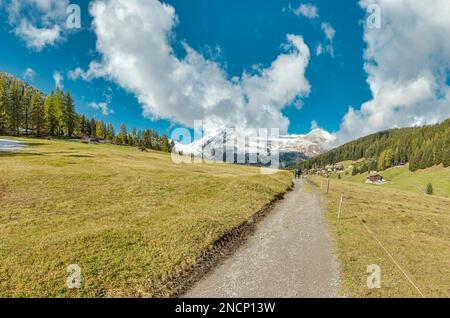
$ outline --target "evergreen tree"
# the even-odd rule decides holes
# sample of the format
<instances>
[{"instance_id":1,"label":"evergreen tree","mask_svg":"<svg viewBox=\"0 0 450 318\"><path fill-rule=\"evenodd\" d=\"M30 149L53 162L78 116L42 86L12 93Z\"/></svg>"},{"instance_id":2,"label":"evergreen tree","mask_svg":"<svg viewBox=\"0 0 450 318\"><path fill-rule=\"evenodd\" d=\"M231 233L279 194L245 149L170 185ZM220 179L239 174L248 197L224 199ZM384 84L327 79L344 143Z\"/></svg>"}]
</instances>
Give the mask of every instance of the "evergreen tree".
<instances>
[{"instance_id":1,"label":"evergreen tree","mask_svg":"<svg viewBox=\"0 0 450 318\"><path fill-rule=\"evenodd\" d=\"M65 121L64 114L63 97L63 93L61 89L57 86L56 92L54 96L53 102L54 104L54 117L55 115L57 125L56 132L58 136L64 135L64 125Z\"/></svg>"},{"instance_id":2,"label":"evergreen tree","mask_svg":"<svg viewBox=\"0 0 450 318\"><path fill-rule=\"evenodd\" d=\"M6 112L7 114L7 120L9 124L9 128L12 133L13 134L18 136L20 132L20 129L22 114L21 89L17 81L14 81L9 89L8 96L8 100Z\"/></svg>"},{"instance_id":3,"label":"evergreen tree","mask_svg":"<svg viewBox=\"0 0 450 318\"><path fill-rule=\"evenodd\" d=\"M70 138L73 134L75 130L77 117L75 110L75 108L72 97L70 93L65 93L63 96L63 125L66 130L67 133Z\"/></svg>"},{"instance_id":4,"label":"evergreen tree","mask_svg":"<svg viewBox=\"0 0 450 318\"><path fill-rule=\"evenodd\" d=\"M113 141L115 137L115 133L114 128L112 124L108 124L107 126L106 133L106 139L109 141Z\"/></svg>"},{"instance_id":5,"label":"evergreen tree","mask_svg":"<svg viewBox=\"0 0 450 318\"><path fill-rule=\"evenodd\" d=\"M41 136L45 130L45 108L42 96L39 92L35 91L34 91L32 95L31 102L31 106L32 110L31 117L32 126L35 131L37 136Z\"/></svg>"},{"instance_id":6,"label":"evergreen tree","mask_svg":"<svg viewBox=\"0 0 450 318\"><path fill-rule=\"evenodd\" d=\"M450 167L450 144L448 144L446 149L443 152L442 161L443 165L445 168Z\"/></svg>"},{"instance_id":7,"label":"evergreen tree","mask_svg":"<svg viewBox=\"0 0 450 318\"><path fill-rule=\"evenodd\" d=\"M50 95L46 97L45 104L45 120L47 125L47 129L48 133L52 136L56 135L58 126L58 121L56 115L56 113L54 101L54 92L52 91Z\"/></svg>"},{"instance_id":8,"label":"evergreen tree","mask_svg":"<svg viewBox=\"0 0 450 318\"><path fill-rule=\"evenodd\" d=\"M21 102L22 103L22 107L23 115L22 113L23 122L23 126L25 130L25 134L28 135L31 128L32 104L31 106L31 93L29 89L25 88L23 94Z\"/></svg>"},{"instance_id":9,"label":"evergreen tree","mask_svg":"<svg viewBox=\"0 0 450 318\"><path fill-rule=\"evenodd\" d=\"M426 194L427 193L429 195L433 195L433 186L430 182L427 186Z\"/></svg>"},{"instance_id":10,"label":"evergreen tree","mask_svg":"<svg viewBox=\"0 0 450 318\"><path fill-rule=\"evenodd\" d=\"M171 150L170 144L168 139L166 135L163 135L161 138L161 150L165 152L170 152Z\"/></svg>"},{"instance_id":11,"label":"evergreen tree","mask_svg":"<svg viewBox=\"0 0 450 318\"><path fill-rule=\"evenodd\" d=\"M422 156L420 163L420 169L425 169L434 165L433 154L431 143L432 142L426 142L424 146L423 145Z\"/></svg>"},{"instance_id":12,"label":"evergreen tree","mask_svg":"<svg viewBox=\"0 0 450 318\"><path fill-rule=\"evenodd\" d=\"M96 124L96 137L100 139L105 139L105 132L104 125L103 121L97 121Z\"/></svg>"},{"instance_id":13,"label":"evergreen tree","mask_svg":"<svg viewBox=\"0 0 450 318\"><path fill-rule=\"evenodd\" d=\"M7 103L8 100L7 95L6 85L5 81L3 77L0 77L0 135L6 134L8 125L7 122L7 116L6 109L8 108Z\"/></svg>"},{"instance_id":14,"label":"evergreen tree","mask_svg":"<svg viewBox=\"0 0 450 318\"><path fill-rule=\"evenodd\" d=\"M118 138L119 142L122 144L128 144L127 131L125 124L122 124L120 127Z\"/></svg>"},{"instance_id":15,"label":"evergreen tree","mask_svg":"<svg viewBox=\"0 0 450 318\"><path fill-rule=\"evenodd\" d=\"M79 124L79 128L78 128L80 133L85 134L87 133L87 120L85 115L82 115L80 118Z\"/></svg>"},{"instance_id":16,"label":"evergreen tree","mask_svg":"<svg viewBox=\"0 0 450 318\"><path fill-rule=\"evenodd\" d=\"M88 136L92 136L92 131L91 122L88 118L86 121L86 133Z\"/></svg>"},{"instance_id":17,"label":"evergreen tree","mask_svg":"<svg viewBox=\"0 0 450 318\"><path fill-rule=\"evenodd\" d=\"M90 121L90 137L95 138L96 136L96 122L94 118L93 117Z\"/></svg>"}]
</instances>

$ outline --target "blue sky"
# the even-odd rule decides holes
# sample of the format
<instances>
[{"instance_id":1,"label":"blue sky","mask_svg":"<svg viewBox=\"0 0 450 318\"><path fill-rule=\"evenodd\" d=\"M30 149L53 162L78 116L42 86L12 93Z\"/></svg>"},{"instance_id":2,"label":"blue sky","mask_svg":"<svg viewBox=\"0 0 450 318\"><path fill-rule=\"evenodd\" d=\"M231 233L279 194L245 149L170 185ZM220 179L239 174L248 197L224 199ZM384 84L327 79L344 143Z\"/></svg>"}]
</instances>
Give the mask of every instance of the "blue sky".
<instances>
[{"instance_id":1,"label":"blue sky","mask_svg":"<svg viewBox=\"0 0 450 318\"><path fill-rule=\"evenodd\" d=\"M345 131L346 139L359 135L351 133L349 127L359 130L367 120L379 116L378 110L380 104L369 87L368 80L370 74L373 88L379 83L378 78L394 83L385 94L391 96L396 92L406 92L410 86L424 93L403 108L412 109L434 97L434 104L443 103L439 109L439 116L417 110L413 113L399 114L398 119L390 121L394 112L403 107L403 102L395 102L381 123L367 129L366 133L391 126L406 126L437 121L447 116L448 100L448 63L420 64L438 51L444 61L449 49L438 44L419 55L409 57L417 65L413 65L414 72L399 69L397 74L388 74L389 65L399 64L378 47L368 57L363 54L366 47L374 44L373 38L392 43L393 39L385 39L385 33L371 33L364 24L367 14L365 10L368 4L378 2L382 6L385 19L394 21L401 14L410 18L421 13L421 8L410 7L400 14L387 0L341 1L317 0L313 1L261 0L232 1L226 0L166 0L167 4L173 7L177 20L171 28L169 41L175 55L180 61L187 56L183 42L206 59L219 65L230 84L233 77L243 77L243 71L252 74L252 65L259 65L259 69L267 69L285 50L286 34L301 36L311 52L304 75L310 87L309 94L299 88L301 98L292 100L281 108L282 114L289 119L288 133L307 133L315 121L319 127L331 132ZM112 75L95 76L87 80L69 78L68 73L78 68L87 72L92 61L100 61L107 53L98 51L96 44L100 31L91 26L93 19L89 11L89 2L78 0L70 1L81 6L82 30L66 30L53 42L38 48L30 44L28 39L17 30L21 18L12 17L8 5L18 0L4 0L2 5L1 16L3 23L0 32L0 40L3 48L0 52L0 70L22 78L28 68L33 69L32 76L25 76L30 83L48 93L55 86L54 75L56 71L62 75L64 88L72 92L76 102L78 112L113 123L117 127L123 122L130 128L153 128L165 133L184 122L163 112L143 116L144 92L114 79ZM48 21L42 24L42 15L48 14L45 9L37 10L31 5L24 5L19 12L39 27L51 27ZM401 25L389 24L391 31L399 31L397 41L410 46L421 45L406 37L402 38ZM317 8L317 17L308 17L298 11L300 4L308 4ZM440 82L439 94L427 91L427 81ZM94 109L93 104L105 103L112 113L103 115L100 108ZM327 39L323 27L324 22L335 30L335 35ZM435 12L441 12L446 1L436 1ZM435 76L425 77L421 82L418 74L429 74L423 70L428 70ZM374 67L368 71L364 69L365 61L373 62ZM418 25L418 32L428 33L434 31ZM137 45L142 41L144 51L146 39L135 39ZM153 1L144 2L136 0L136 4L144 6ZM65 18L54 15L55 24ZM317 47L320 43L323 52L317 56ZM151 120L154 114L167 119ZM152 63L153 56L149 49L148 63ZM443 84L436 74L443 74L445 79ZM55 0L44 0L51 5Z\"/></svg>"}]
</instances>

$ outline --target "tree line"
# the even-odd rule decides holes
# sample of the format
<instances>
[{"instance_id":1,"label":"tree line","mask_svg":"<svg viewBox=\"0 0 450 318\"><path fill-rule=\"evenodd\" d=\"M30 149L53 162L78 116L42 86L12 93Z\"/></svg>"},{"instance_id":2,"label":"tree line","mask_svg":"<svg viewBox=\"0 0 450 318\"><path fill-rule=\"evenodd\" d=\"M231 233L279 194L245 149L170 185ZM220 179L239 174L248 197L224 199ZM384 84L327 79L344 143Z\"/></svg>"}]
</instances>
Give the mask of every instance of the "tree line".
<instances>
[{"instance_id":1,"label":"tree line","mask_svg":"<svg viewBox=\"0 0 450 318\"><path fill-rule=\"evenodd\" d=\"M169 140L166 135L160 136L157 131L149 129L138 131L135 127L129 132L123 123L117 135L112 124L82 115L76 113L73 99L70 92L65 92L58 87L48 95L26 83L0 71L0 135L20 136L21 135L43 137L41 136L89 138L97 140L104 140L114 144L136 146L144 148L171 152L175 142Z\"/></svg>"},{"instance_id":2,"label":"tree line","mask_svg":"<svg viewBox=\"0 0 450 318\"><path fill-rule=\"evenodd\" d=\"M412 171L423 169L442 164L446 167L450 167L450 119L449 119L438 124L419 127L392 129L367 136L348 143L334 149L328 152L298 164L299 168L306 169L310 169L338 163L346 160L361 161L354 168L353 174L362 173L375 170L382 171L395 166L409 163L409 169Z\"/></svg>"}]
</instances>

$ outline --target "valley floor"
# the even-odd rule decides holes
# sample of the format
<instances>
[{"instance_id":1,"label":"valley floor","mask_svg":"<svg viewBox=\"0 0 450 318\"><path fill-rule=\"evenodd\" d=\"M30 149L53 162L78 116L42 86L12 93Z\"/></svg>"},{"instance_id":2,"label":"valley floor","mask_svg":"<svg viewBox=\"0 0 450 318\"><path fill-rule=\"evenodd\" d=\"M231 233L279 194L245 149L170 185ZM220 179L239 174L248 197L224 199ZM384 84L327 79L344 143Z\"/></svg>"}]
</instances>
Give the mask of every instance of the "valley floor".
<instances>
[{"instance_id":1,"label":"valley floor","mask_svg":"<svg viewBox=\"0 0 450 318\"><path fill-rule=\"evenodd\" d=\"M108 145L87 145L74 141L53 141L38 139L12 138L21 141L27 146L23 151L0 153L0 297L89 297L154 296L167 297L177 292L179 287L171 282L193 266L215 241L243 223L291 186L292 175L286 171L271 175L262 175L259 168L220 164L174 164L169 154L150 151L143 153L134 148ZM80 268L81 288L67 289L66 281L77 272L67 273L69 264Z\"/></svg>"}]
</instances>

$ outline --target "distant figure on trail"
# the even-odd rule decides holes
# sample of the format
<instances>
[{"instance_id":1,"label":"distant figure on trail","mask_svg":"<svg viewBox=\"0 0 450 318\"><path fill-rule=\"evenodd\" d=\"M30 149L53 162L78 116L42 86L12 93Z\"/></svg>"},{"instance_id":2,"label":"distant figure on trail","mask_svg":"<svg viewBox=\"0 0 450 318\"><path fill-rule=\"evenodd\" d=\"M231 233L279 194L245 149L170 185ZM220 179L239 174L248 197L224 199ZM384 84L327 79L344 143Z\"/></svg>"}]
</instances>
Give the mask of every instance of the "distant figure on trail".
<instances>
[{"instance_id":1,"label":"distant figure on trail","mask_svg":"<svg viewBox=\"0 0 450 318\"><path fill-rule=\"evenodd\" d=\"M296 169L295 172L295 178L297 179L301 179L302 171L300 169Z\"/></svg>"}]
</instances>

